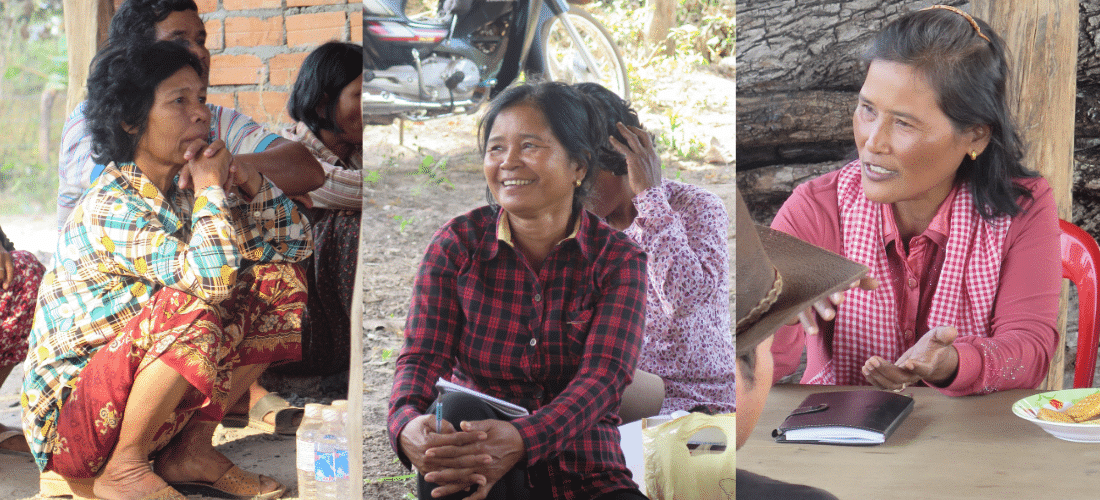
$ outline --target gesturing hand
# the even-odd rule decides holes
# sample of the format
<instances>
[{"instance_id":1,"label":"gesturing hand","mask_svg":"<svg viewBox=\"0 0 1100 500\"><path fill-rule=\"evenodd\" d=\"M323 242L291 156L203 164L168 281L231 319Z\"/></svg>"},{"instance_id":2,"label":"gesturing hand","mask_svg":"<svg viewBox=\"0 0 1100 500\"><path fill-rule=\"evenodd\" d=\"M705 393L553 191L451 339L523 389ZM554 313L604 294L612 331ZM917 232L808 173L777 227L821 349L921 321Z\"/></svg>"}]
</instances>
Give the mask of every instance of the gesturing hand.
<instances>
[{"instance_id":1,"label":"gesturing hand","mask_svg":"<svg viewBox=\"0 0 1100 500\"><path fill-rule=\"evenodd\" d=\"M798 317L798 321L807 335L814 335L818 333L818 327L815 319L815 315L826 321L830 321L836 317L836 307L843 303L845 291L840 291L831 295L825 300L821 300L816 302L810 307L799 313ZM851 283L848 289L859 288L865 290L873 290L878 288L879 284L878 280L872 277L863 277L858 281Z\"/></svg>"},{"instance_id":2,"label":"gesturing hand","mask_svg":"<svg viewBox=\"0 0 1100 500\"><path fill-rule=\"evenodd\" d=\"M894 390L899 390L922 379L931 384L942 386L956 375L958 367L958 352L952 344L957 337L957 330L952 326L936 327L926 333L910 348L903 353L896 362L891 363L878 356L871 357L865 364L862 371L867 380L877 387Z\"/></svg>"},{"instance_id":3,"label":"gesturing hand","mask_svg":"<svg viewBox=\"0 0 1100 500\"><path fill-rule=\"evenodd\" d=\"M613 136L609 137L612 147L626 158L628 178L634 196L661 183L661 163L653 144L652 136L644 130L636 127L629 127L619 122L616 127L626 141L626 144L621 143Z\"/></svg>"}]
</instances>

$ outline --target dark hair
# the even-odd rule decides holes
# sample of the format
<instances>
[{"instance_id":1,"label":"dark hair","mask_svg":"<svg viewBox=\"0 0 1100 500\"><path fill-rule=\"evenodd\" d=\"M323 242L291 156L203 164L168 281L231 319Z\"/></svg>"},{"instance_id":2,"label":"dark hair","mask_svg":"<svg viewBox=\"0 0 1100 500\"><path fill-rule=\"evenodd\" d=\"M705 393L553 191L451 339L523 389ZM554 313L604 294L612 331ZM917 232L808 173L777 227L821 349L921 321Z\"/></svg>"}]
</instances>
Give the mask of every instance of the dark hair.
<instances>
[{"instance_id":1,"label":"dark hair","mask_svg":"<svg viewBox=\"0 0 1100 500\"><path fill-rule=\"evenodd\" d=\"M115 13L111 20L108 35L109 43L120 43L150 45L156 40L156 24L164 20L174 12L190 10L199 11L194 0L125 0Z\"/></svg>"},{"instance_id":2,"label":"dark hair","mask_svg":"<svg viewBox=\"0 0 1100 500\"><path fill-rule=\"evenodd\" d=\"M537 82L509 87L494 98L479 125L480 152L484 156L488 139L497 116L506 109L521 104L530 104L541 111L559 143L564 147L570 159L588 168L581 185L574 189L573 204L574 213L581 209L593 177L600 149L607 141L604 119L598 105L569 85L561 82ZM497 206L488 190L487 197L490 205Z\"/></svg>"},{"instance_id":3,"label":"dark hair","mask_svg":"<svg viewBox=\"0 0 1100 500\"><path fill-rule=\"evenodd\" d=\"M328 130L340 133L345 132L331 119L339 102L339 94L348 84L364 73L363 48L354 44L332 41L320 46L307 56L303 62L287 104L288 115L293 119L305 123L315 135L322 130ZM324 114L317 113L317 107L325 103Z\"/></svg>"},{"instance_id":4,"label":"dark hair","mask_svg":"<svg viewBox=\"0 0 1100 500\"><path fill-rule=\"evenodd\" d=\"M628 102L607 88L597 83L585 82L574 84L577 90L595 101L600 107L605 119L606 133L625 145L626 141L615 125L620 122L625 125L642 128L637 114L630 106ZM605 141L599 150L598 161L599 167L618 176L627 175L627 165L625 157L612 147L609 141Z\"/></svg>"},{"instance_id":5,"label":"dark hair","mask_svg":"<svg viewBox=\"0 0 1100 500\"><path fill-rule=\"evenodd\" d=\"M88 98L84 112L92 139L93 157L98 164L132 161L138 141L146 130L149 112L154 102L156 88L162 82L187 66L202 74L202 66L198 58L180 44L167 41L161 41L148 45L110 44L95 56L87 83ZM125 130L126 125L136 128L136 133L130 134Z\"/></svg>"},{"instance_id":6,"label":"dark hair","mask_svg":"<svg viewBox=\"0 0 1100 500\"><path fill-rule=\"evenodd\" d=\"M1022 210L1016 200L1022 196L1030 198L1031 194L1027 189L1013 182L1013 178L1038 177L1038 173L1028 169L1022 164L1023 146L1006 99L1006 92L1009 70L1004 42L986 22L944 9L927 9L907 14L891 23L878 34L863 55L865 66L876 60L890 61L912 66L923 74L936 92L938 105L959 132L973 125L989 125L990 141L985 151L975 160L965 156L955 179L969 182L974 195L977 210L986 219L1002 215L1014 216ZM970 18L977 24L980 34L971 23Z\"/></svg>"}]
</instances>

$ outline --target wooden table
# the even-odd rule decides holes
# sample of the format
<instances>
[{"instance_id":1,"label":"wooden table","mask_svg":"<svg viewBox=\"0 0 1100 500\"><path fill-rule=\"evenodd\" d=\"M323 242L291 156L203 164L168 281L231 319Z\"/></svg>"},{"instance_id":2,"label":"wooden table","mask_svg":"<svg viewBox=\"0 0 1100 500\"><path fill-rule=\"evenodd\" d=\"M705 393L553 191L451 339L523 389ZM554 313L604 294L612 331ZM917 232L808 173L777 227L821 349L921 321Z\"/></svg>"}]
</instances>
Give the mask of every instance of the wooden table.
<instances>
[{"instance_id":1,"label":"wooden table","mask_svg":"<svg viewBox=\"0 0 1100 500\"><path fill-rule=\"evenodd\" d=\"M948 397L931 388L918 387L905 390L915 398L915 408L884 445L864 447L775 443L770 433L809 393L838 390L851 390L855 387L780 385L773 388L754 433L737 454L737 467L779 480L820 487L843 499L1040 499L1100 499L1100 444L1083 444L1060 440L1010 412L1013 402L1041 391L1015 390L973 397Z\"/></svg>"}]
</instances>

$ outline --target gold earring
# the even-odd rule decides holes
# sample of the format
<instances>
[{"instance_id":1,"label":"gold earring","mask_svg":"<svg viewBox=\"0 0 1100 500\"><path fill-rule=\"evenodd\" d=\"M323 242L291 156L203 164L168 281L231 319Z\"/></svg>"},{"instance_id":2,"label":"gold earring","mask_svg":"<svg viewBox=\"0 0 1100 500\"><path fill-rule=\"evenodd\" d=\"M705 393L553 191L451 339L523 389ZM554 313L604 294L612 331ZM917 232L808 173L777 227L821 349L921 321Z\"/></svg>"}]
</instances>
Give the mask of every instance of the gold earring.
<instances>
[{"instance_id":1,"label":"gold earring","mask_svg":"<svg viewBox=\"0 0 1100 500\"><path fill-rule=\"evenodd\" d=\"M576 179L575 181L575 185L576 187L580 187L582 185L583 181L583 179Z\"/></svg>"},{"instance_id":2,"label":"gold earring","mask_svg":"<svg viewBox=\"0 0 1100 500\"><path fill-rule=\"evenodd\" d=\"M976 160L978 153L977 151L971 150L969 154L971 160Z\"/></svg>"}]
</instances>

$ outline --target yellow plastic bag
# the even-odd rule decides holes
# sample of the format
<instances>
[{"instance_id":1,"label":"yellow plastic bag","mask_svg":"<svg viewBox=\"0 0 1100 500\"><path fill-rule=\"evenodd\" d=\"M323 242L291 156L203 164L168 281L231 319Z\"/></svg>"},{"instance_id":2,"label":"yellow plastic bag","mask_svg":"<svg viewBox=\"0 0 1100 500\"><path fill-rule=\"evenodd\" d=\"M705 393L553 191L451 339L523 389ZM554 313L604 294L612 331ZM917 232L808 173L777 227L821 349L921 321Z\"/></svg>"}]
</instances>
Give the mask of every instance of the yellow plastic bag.
<instances>
[{"instance_id":1,"label":"yellow plastic bag","mask_svg":"<svg viewBox=\"0 0 1100 500\"><path fill-rule=\"evenodd\" d=\"M735 455L736 427L734 414L708 415L701 413L692 413L683 417L651 427L643 423L643 451L645 462L645 475L646 493L652 500L735 500ZM699 431L708 428L717 429L724 437L725 451L714 452L712 444L704 444L698 447L696 452L689 451L688 444Z\"/></svg>"}]
</instances>

